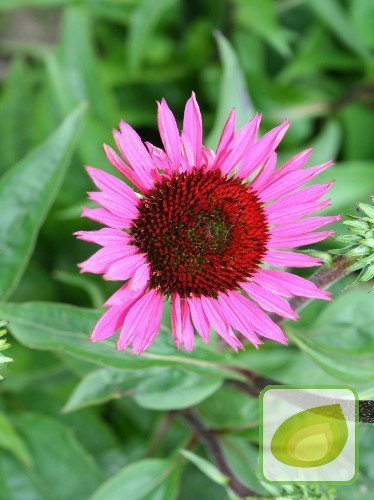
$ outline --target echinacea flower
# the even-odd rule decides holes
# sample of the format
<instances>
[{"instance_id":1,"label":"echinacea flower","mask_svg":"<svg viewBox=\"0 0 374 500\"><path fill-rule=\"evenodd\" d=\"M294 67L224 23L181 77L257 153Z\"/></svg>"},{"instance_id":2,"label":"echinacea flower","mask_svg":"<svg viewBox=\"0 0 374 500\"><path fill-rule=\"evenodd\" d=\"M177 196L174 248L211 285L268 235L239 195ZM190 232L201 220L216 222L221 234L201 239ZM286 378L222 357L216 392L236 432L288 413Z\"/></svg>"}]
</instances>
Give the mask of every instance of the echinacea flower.
<instances>
[{"instance_id":1,"label":"echinacea flower","mask_svg":"<svg viewBox=\"0 0 374 500\"><path fill-rule=\"evenodd\" d=\"M105 279L126 282L104 304L108 308L96 325L90 337L91 341L103 340L118 331L117 350L124 350L132 344L132 352L141 353L152 343L159 331L164 300L171 300L171 327L176 346L192 351L196 331L207 344L211 328L236 351L243 346L238 337L238 332L256 347L262 343L260 336L286 344L287 340L280 328L264 311L268 311L290 319L298 318L286 298L300 296L329 300L328 292L318 289L312 282L284 270L276 270L268 267L308 267L320 264L320 259L287 250L295 247L312 244L327 238L334 231L313 231L339 219L335 216L305 217L327 206L330 200L321 200L332 184L318 184L299 189L305 183L330 166L332 162L304 169L312 149L301 152L278 168L275 150L289 127L287 120L257 140L261 115L256 115L235 134L235 110L230 113L215 152L202 146L202 120L194 93L185 106L182 134L178 129L177 123L164 99L158 105L158 125L164 149L143 142L137 133L123 120L114 132L114 138L123 160L109 146L103 145L106 155L111 164L132 184L133 188L116 177L95 168L87 167L89 175L100 191L89 193L89 198L102 206L98 208L84 208L82 215L107 226L99 230L76 232L77 237L104 247L80 265L81 271L102 274Z\"/></svg>"}]
</instances>

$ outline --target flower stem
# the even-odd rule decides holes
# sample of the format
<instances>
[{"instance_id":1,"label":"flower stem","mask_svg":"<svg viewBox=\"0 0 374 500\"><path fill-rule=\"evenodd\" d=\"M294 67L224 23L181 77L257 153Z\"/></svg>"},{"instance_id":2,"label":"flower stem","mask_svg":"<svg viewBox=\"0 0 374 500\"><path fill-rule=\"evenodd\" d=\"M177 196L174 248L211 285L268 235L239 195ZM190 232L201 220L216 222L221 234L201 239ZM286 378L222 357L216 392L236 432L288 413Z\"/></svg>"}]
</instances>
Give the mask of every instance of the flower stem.
<instances>
[{"instance_id":1,"label":"flower stem","mask_svg":"<svg viewBox=\"0 0 374 500\"><path fill-rule=\"evenodd\" d=\"M239 480L231 469L225 457L218 438L216 434L203 423L196 414L189 409L187 409L181 412L184 418L194 430L200 439L206 446L209 450L217 467L229 480L229 486L240 498L255 497L259 496L256 492L252 491Z\"/></svg>"}]
</instances>

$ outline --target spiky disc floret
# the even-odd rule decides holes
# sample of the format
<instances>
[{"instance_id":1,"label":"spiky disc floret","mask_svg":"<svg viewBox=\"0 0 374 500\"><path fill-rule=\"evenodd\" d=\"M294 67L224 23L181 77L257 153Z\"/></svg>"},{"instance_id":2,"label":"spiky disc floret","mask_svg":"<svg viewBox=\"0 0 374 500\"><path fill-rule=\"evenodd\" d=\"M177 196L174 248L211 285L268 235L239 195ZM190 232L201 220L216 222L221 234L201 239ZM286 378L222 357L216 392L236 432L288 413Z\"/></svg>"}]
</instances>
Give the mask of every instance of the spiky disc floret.
<instances>
[{"instance_id":1,"label":"spiky disc floret","mask_svg":"<svg viewBox=\"0 0 374 500\"><path fill-rule=\"evenodd\" d=\"M255 194L238 179L228 178L217 169L207 172L199 168L189 173L175 173L171 179L165 179L156 184L142 200L138 208L139 214L130 230L135 245L146 255L151 267L150 286L169 296L176 291L181 297L199 297L203 295L215 298L220 291L225 293L238 287L239 282L249 278L258 267L265 252L268 235L266 220L262 206Z\"/></svg>"}]
</instances>

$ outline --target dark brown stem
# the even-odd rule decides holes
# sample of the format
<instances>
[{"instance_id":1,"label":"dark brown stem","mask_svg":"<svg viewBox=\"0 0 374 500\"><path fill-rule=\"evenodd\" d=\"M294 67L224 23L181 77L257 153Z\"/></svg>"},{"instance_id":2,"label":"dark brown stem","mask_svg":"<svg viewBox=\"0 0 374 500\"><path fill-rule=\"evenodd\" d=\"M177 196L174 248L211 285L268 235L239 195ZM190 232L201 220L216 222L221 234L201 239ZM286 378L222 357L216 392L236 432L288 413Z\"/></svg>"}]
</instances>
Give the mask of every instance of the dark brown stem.
<instances>
[{"instance_id":1,"label":"dark brown stem","mask_svg":"<svg viewBox=\"0 0 374 500\"><path fill-rule=\"evenodd\" d=\"M188 409L181 412L181 414L191 427L192 427L199 438L206 446L210 452L217 467L229 480L229 486L240 498L253 497L258 497L259 495L255 492L251 490L239 480L231 469L225 457L218 439L217 435L200 420L195 413Z\"/></svg>"}]
</instances>

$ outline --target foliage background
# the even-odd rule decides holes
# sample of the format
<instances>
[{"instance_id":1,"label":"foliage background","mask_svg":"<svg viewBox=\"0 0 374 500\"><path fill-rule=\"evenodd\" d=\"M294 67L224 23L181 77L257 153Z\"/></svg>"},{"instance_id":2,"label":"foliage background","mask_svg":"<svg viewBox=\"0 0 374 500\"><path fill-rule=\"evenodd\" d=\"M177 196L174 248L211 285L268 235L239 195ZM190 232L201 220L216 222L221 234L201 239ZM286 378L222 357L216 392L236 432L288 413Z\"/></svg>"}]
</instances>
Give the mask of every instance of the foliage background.
<instances>
[{"instance_id":1,"label":"foliage background","mask_svg":"<svg viewBox=\"0 0 374 500\"><path fill-rule=\"evenodd\" d=\"M225 366L241 367L286 383L347 383L356 387L362 399L373 397L373 298L362 285L343 292L352 277L333 285L336 300L331 304L310 304L297 324L285 325L291 342L289 348L267 344L258 353L251 349L237 355L221 350L214 341L208 348L200 343L191 355L176 351L171 344L167 314L157 344L141 357L115 353L111 341L90 345L86 338L103 302L116 286L93 276L79 275L75 266L92 252L90 245L75 241L71 232L92 226L79 218L86 191L92 189L82 165L87 164L110 170L100 147L104 141L112 145L111 130L122 117L138 129L142 137L157 144L155 100L165 97L179 118L192 89L196 91L203 114L205 133L213 146L225 115L234 104L242 123L256 110L264 114L263 131L289 117L292 126L281 147L281 160L310 145L314 145L313 164L335 158L336 166L320 176L319 182L336 178L328 213L352 213L358 200L365 201L373 187L373 63L372 59L374 4L369 0L0 0L1 47L0 52L0 269L0 319L9 320L12 363L2 370L0 409L0 499L181 499L234 497L223 476L207 462L212 460L182 416L183 408L191 407L209 427L215 429L231 468L242 482L262 496L296 498L368 498L374 484L373 462L368 459L374 438L367 425L361 428L360 479L351 486L312 489L266 486L257 478L258 414L257 401L224 381L239 376ZM338 244L330 242L316 248L320 252Z\"/></svg>"}]
</instances>

